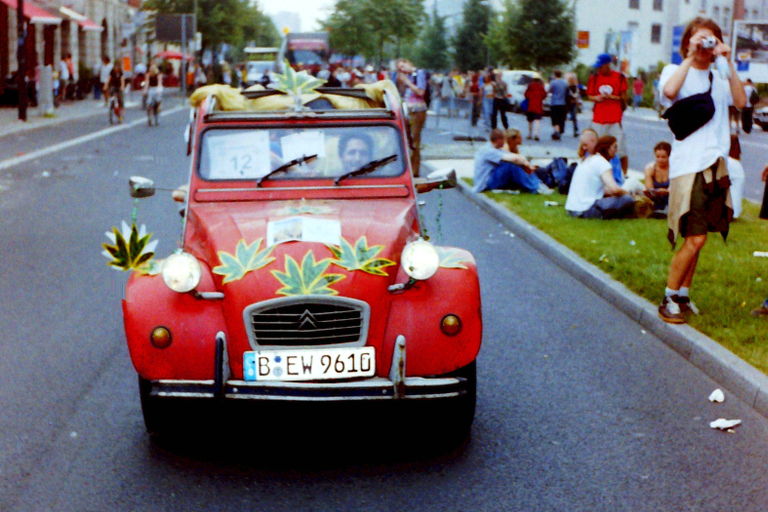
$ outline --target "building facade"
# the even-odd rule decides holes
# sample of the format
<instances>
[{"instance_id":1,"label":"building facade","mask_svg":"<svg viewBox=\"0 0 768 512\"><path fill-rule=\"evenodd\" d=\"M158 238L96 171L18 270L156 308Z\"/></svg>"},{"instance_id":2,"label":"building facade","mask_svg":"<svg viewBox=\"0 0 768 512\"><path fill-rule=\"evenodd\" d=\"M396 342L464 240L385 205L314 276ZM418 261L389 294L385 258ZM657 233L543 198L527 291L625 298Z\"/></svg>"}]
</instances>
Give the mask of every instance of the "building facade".
<instances>
[{"instance_id":1,"label":"building facade","mask_svg":"<svg viewBox=\"0 0 768 512\"><path fill-rule=\"evenodd\" d=\"M76 81L82 71L96 72L103 56L122 62L125 69L130 71L135 63L143 57L142 45L144 36L142 30L136 30L136 20L140 19L139 12L142 0L25 0L22 15L26 28L25 57L28 78L34 79L39 65L50 65L54 70L68 52L72 55ZM17 0L0 0L0 75L3 79L0 89L18 68L17 47Z\"/></svg>"},{"instance_id":2,"label":"building facade","mask_svg":"<svg viewBox=\"0 0 768 512\"><path fill-rule=\"evenodd\" d=\"M698 15L714 19L722 27L725 42L730 45L734 19L756 20L768 18L768 1L764 0L612 0L607 10L605 0L574 0L575 25L577 32L577 62L590 66L594 63L598 54L607 52L616 55L621 63L622 70L633 75L640 69L647 70L654 68L661 62L668 63L672 61L675 48L675 33L680 34L686 23Z\"/></svg>"}]
</instances>

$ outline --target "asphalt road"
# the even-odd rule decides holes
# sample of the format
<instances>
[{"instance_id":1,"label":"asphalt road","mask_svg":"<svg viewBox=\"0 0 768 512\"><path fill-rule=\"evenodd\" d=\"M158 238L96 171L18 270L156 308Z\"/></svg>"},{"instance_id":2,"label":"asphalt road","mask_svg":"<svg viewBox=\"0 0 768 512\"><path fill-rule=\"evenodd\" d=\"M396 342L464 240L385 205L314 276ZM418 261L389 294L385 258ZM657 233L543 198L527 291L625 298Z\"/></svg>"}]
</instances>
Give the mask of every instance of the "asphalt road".
<instances>
[{"instance_id":1,"label":"asphalt road","mask_svg":"<svg viewBox=\"0 0 768 512\"><path fill-rule=\"evenodd\" d=\"M3 357L0 361L0 511L303 510L440 511L599 511L720 510L763 511L768 505L768 422L726 391L726 403L712 405L706 397L719 385L488 217L454 190L424 195L426 224L436 241L471 249L478 261L483 293L484 345L479 358L479 399L472 439L463 449L443 455L425 455L386 441L387 433L323 439L296 451L296 438L278 431L267 437L254 434L254 424L270 423L269 416L232 421L228 439L199 439L182 446L154 445L144 433L135 378L123 341L120 306L125 275L109 269L100 253L105 230L131 215L126 178L139 173L171 188L184 180L188 167L181 138L184 113L163 117L159 129L142 125L8 169L0 174L0 259L4 267L0 288ZM162 256L174 248L181 223L174 205L163 192L140 203L137 217L160 241L157 251ZM707 423L719 417L743 419L733 434L711 430ZM80 125L74 122L65 133L80 136ZM309 432L319 418L301 418ZM30 134L45 142L55 135Z\"/></svg>"}]
</instances>

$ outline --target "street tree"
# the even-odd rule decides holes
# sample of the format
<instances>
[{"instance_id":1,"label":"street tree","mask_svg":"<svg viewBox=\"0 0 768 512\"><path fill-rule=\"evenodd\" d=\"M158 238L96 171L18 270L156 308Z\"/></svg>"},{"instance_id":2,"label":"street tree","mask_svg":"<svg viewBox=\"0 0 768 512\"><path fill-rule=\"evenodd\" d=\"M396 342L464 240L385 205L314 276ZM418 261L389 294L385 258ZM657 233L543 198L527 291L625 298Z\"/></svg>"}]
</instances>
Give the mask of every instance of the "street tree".
<instances>
[{"instance_id":1,"label":"street tree","mask_svg":"<svg viewBox=\"0 0 768 512\"><path fill-rule=\"evenodd\" d=\"M337 52L347 55L359 55L382 62L391 53L400 56L403 45L411 43L417 38L424 15L423 0L336 0L333 12L322 23L323 28L329 31L331 47Z\"/></svg>"},{"instance_id":2,"label":"street tree","mask_svg":"<svg viewBox=\"0 0 768 512\"><path fill-rule=\"evenodd\" d=\"M141 9L165 14L184 13L192 13L197 5L197 29L202 35L202 42L203 48L216 48L223 42L239 50L247 43L252 43L262 46L278 46L280 38L279 33L269 17L264 14L255 3L245 0L145 0Z\"/></svg>"},{"instance_id":3,"label":"street tree","mask_svg":"<svg viewBox=\"0 0 768 512\"><path fill-rule=\"evenodd\" d=\"M489 40L496 56L501 63L514 67L540 69L544 69L571 62L575 54L574 42L575 36L573 9L563 0L519 0L515 2L505 0L503 13L495 21L490 33Z\"/></svg>"},{"instance_id":4,"label":"street tree","mask_svg":"<svg viewBox=\"0 0 768 512\"><path fill-rule=\"evenodd\" d=\"M422 33L416 49L415 62L418 67L435 70L447 69L449 65L448 44L445 35L446 30L445 23L445 17L439 16L435 5L433 11Z\"/></svg>"},{"instance_id":5,"label":"street tree","mask_svg":"<svg viewBox=\"0 0 768 512\"><path fill-rule=\"evenodd\" d=\"M480 69L486 66L489 61L488 49L486 45L485 38L488 32L492 15L492 10L486 0L466 0L463 6L462 21L452 42L455 53L455 63L462 71Z\"/></svg>"}]
</instances>

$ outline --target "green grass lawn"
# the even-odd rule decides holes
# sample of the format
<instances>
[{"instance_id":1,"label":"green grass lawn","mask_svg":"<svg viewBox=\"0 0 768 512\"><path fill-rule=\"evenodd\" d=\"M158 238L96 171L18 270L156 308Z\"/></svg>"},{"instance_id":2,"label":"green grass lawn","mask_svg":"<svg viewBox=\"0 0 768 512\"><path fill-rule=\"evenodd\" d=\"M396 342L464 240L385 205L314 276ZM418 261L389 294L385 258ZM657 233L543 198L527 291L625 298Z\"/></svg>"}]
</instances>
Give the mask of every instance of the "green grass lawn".
<instances>
[{"instance_id":1,"label":"green grass lawn","mask_svg":"<svg viewBox=\"0 0 768 512\"><path fill-rule=\"evenodd\" d=\"M750 311L761 304L768 294L768 258L752 256L754 251L768 251L768 221L758 219L759 206L745 201L741 218L732 224L727 242L718 234L710 234L700 258L690 295L703 314L690 317L689 323L762 371L768 373L768 318L751 317ZM486 193L493 199L574 251L650 302L657 304L663 296L669 263L673 252L666 237L667 229L666 219L629 219L605 221L572 218L564 211L566 196L556 194L549 196L524 194ZM543 201L557 201L561 206L545 206Z\"/></svg>"}]
</instances>

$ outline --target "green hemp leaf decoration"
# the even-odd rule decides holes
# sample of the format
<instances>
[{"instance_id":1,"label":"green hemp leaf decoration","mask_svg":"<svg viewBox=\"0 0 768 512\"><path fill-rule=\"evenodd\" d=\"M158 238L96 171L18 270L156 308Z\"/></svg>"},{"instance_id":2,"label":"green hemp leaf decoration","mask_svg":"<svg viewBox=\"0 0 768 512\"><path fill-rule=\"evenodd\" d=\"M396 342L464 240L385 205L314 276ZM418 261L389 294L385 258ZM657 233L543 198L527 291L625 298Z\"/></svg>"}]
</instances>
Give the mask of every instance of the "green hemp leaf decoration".
<instances>
[{"instance_id":1,"label":"green hemp leaf decoration","mask_svg":"<svg viewBox=\"0 0 768 512\"><path fill-rule=\"evenodd\" d=\"M284 286L275 292L286 296L309 295L336 295L339 293L329 286L345 278L342 274L325 274L331 262L328 258L316 262L313 252L309 251L305 255L300 266L291 256L286 255L284 272L273 270L272 274Z\"/></svg>"},{"instance_id":2,"label":"green hemp leaf decoration","mask_svg":"<svg viewBox=\"0 0 768 512\"><path fill-rule=\"evenodd\" d=\"M158 242L157 240L150 242L151 234L146 233L146 229L143 224L139 229L134 222L130 227L122 220L121 229L113 227L111 231L104 233L112 244L102 243L103 250L102 254L109 260L108 265L115 269L124 271L135 270L147 274L156 273L151 261L154 256L154 250Z\"/></svg>"},{"instance_id":3,"label":"green hemp leaf decoration","mask_svg":"<svg viewBox=\"0 0 768 512\"><path fill-rule=\"evenodd\" d=\"M327 246L334 256L332 263L341 267L349 271L361 270L370 274L381 276L388 276L388 273L382 269L389 266L397 265L394 261L384 258L376 258L384 247L383 245L367 246L367 237L363 236L357 240L354 247L349 244L346 239L342 238L340 246Z\"/></svg>"},{"instance_id":4,"label":"green hemp leaf decoration","mask_svg":"<svg viewBox=\"0 0 768 512\"><path fill-rule=\"evenodd\" d=\"M260 238L249 245L243 240L238 241L234 255L223 251L218 251L218 255L222 265L214 267L212 271L217 274L224 276L222 283L225 284L241 279L249 272L262 268L276 259L268 256L275 246L259 250L264 238Z\"/></svg>"},{"instance_id":5,"label":"green hemp leaf decoration","mask_svg":"<svg viewBox=\"0 0 768 512\"><path fill-rule=\"evenodd\" d=\"M441 247L437 247L437 251L440 259L438 265L443 268L468 269L464 264L466 262L461 257L461 253L453 249Z\"/></svg>"},{"instance_id":6,"label":"green hemp leaf decoration","mask_svg":"<svg viewBox=\"0 0 768 512\"><path fill-rule=\"evenodd\" d=\"M319 79L311 75L305 70L297 72L293 69L288 61L284 60L285 73L275 75L275 82L272 86L272 88L290 95L296 98L300 98L304 94L314 93L316 88L324 84L325 80Z\"/></svg>"}]
</instances>

